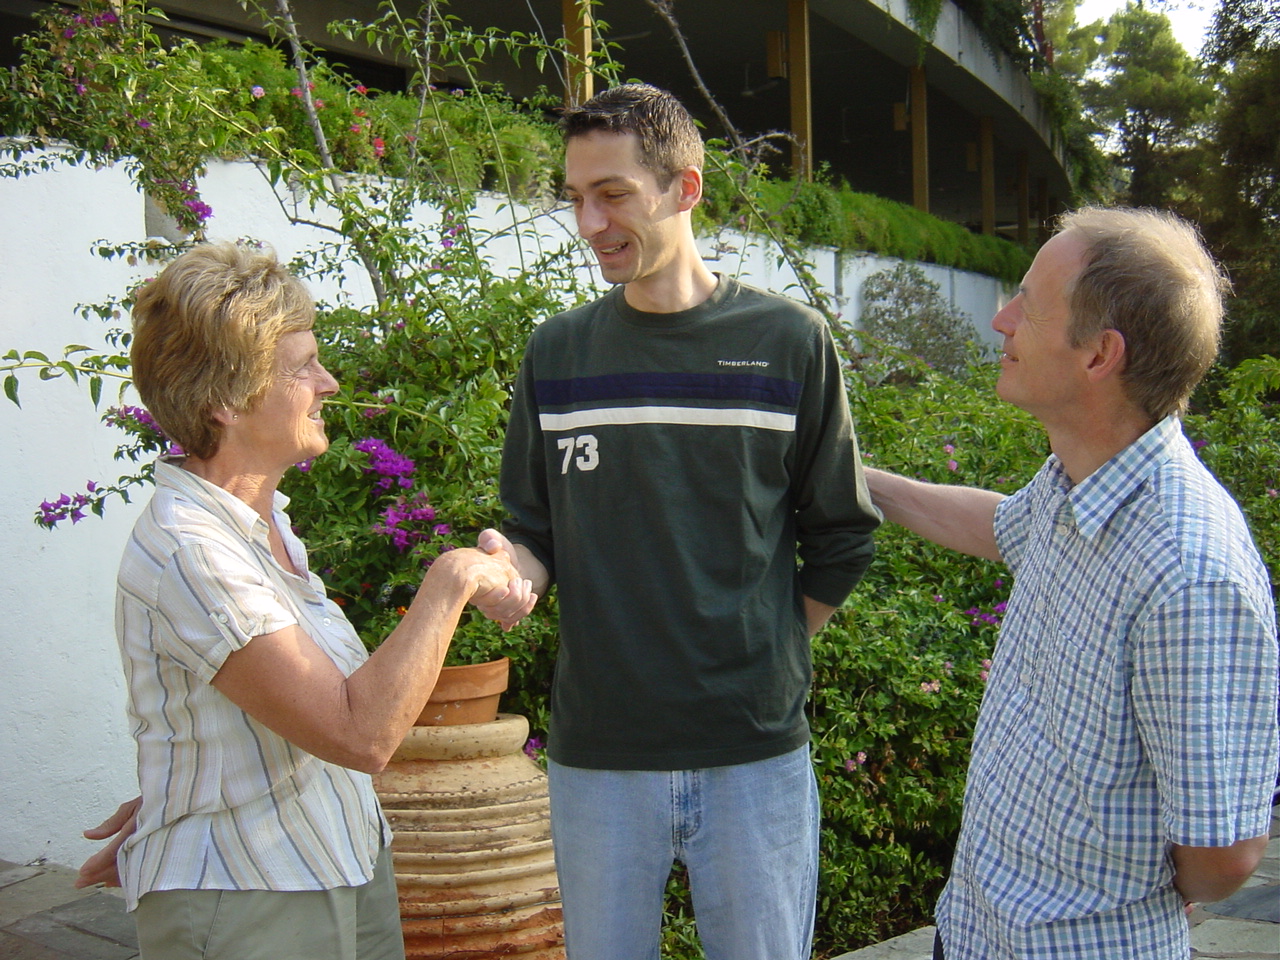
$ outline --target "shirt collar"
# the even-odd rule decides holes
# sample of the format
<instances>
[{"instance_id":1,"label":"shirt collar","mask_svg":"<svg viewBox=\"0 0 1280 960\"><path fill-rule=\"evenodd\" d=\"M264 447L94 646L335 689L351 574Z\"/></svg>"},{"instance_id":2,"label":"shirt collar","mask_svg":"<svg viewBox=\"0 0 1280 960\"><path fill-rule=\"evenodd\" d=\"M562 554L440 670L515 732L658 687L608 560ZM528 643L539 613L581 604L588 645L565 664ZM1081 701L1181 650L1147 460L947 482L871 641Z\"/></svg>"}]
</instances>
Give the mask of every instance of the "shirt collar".
<instances>
[{"instance_id":1,"label":"shirt collar","mask_svg":"<svg viewBox=\"0 0 1280 960\"><path fill-rule=\"evenodd\" d=\"M1132 495L1157 469L1175 455L1175 446L1180 439L1186 445L1179 417L1170 414L1073 488L1057 456L1052 457L1056 483L1069 499L1078 533L1086 539L1095 537Z\"/></svg>"},{"instance_id":2,"label":"shirt collar","mask_svg":"<svg viewBox=\"0 0 1280 960\"><path fill-rule=\"evenodd\" d=\"M253 508L230 492L183 468L182 464L185 458L180 456L167 456L157 459L155 466L155 478L157 487L166 487L176 490L212 512L237 529L246 540L251 540L258 535L265 535L267 531L265 521ZM274 492L273 509L278 512L283 512L290 499L278 490Z\"/></svg>"}]
</instances>

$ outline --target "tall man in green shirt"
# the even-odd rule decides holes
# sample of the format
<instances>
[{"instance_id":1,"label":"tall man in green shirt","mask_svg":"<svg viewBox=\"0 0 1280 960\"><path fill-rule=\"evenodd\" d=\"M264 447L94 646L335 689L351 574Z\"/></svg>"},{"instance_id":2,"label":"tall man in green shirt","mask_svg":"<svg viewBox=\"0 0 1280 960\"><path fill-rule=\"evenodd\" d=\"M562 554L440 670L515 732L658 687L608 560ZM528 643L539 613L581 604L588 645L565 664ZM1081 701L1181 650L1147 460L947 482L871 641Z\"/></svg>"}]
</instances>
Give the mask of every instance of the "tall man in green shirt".
<instances>
[{"instance_id":1,"label":"tall man in green shirt","mask_svg":"<svg viewBox=\"0 0 1280 960\"><path fill-rule=\"evenodd\" d=\"M558 586L561 643L553 691L549 746L552 822L570 960L657 960L663 891L674 859L687 866L701 941L709 960L808 960L811 945L817 876L818 803L803 709L811 680L809 640L847 596L870 562L878 517L865 491L837 353L823 317L807 307L708 271L696 246L691 215L702 194L703 145L689 114L670 94L639 84L616 87L565 113L566 197L612 291L590 304L545 321L532 335L515 391L501 477L506 536L486 532L481 545L506 544L538 594ZM513 617L500 603L485 612L503 622Z\"/></svg>"}]
</instances>

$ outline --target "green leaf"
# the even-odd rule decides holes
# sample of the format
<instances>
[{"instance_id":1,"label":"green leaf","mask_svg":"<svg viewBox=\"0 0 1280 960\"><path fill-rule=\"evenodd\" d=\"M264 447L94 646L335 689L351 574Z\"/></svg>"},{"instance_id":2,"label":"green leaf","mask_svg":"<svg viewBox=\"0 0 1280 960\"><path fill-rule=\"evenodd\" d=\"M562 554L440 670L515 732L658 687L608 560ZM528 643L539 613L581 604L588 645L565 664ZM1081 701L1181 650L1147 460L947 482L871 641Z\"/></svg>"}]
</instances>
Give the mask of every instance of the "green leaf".
<instances>
[{"instance_id":1,"label":"green leaf","mask_svg":"<svg viewBox=\"0 0 1280 960\"><path fill-rule=\"evenodd\" d=\"M5 394L11 402L20 407L18 392L19 384L15 375L11 374L5 378L4 387Z\"/></svg>"}]
</instances>

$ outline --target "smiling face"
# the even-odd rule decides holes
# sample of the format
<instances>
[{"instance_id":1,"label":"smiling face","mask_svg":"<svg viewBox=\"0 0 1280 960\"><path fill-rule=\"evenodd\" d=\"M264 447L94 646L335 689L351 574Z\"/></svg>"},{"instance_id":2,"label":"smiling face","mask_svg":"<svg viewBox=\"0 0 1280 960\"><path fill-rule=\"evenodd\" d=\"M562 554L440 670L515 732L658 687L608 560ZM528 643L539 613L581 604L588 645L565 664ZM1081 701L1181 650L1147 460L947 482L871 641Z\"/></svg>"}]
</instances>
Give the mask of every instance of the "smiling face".
<instances>
[{"instance_id":1,"label":"smiling face","mask_svg":"<svg viewBox=\"0 0 1280 960\"><path fill-rule=\"evenodd\" d=\"M271 385L250 412L241 412L228 427L228 440L234 435L237 445L268 468L283 469L323 453L329 445L321 412L323 400L337 392L339 384L319 362L317 344L312 331L298 331L283 335L276 347L276 372Z\"/></svg>"},{"instance_id":2,"label":"smiling face","mask_svg":"<svg viewBox=\"0 0 1280 960\"><path fill-rule=\"evenodd\" d=\"M680 255L684 213L693 205L680 202L686 176L676 175L666 190L661 189L654 173L639 163L639 142L635 134L598 131L572 137L566 145L565 172L565 195L574 208L579 234L591 245L606 281L615 284L660 281L672 270Z\"/></svg>"},{"instance_id":3,"label":"smiling face","mask_svg":"<svg viewBox=\"0 0 1280 960\"><path fill-rule=\"evenodd\" d=\"M1043 422L1067 412L1086 384L1083 369L1093 352L1092 344L1074 348L1070 341L1071 320L1067 296L1071 284L1084 267L1085 243L1071 232L1054 236L1040 249L1017 294L994 318L991 326L1004 337L1000 376L995 387L999 397L1033 414Z\"/></svg>"}]
</instances>

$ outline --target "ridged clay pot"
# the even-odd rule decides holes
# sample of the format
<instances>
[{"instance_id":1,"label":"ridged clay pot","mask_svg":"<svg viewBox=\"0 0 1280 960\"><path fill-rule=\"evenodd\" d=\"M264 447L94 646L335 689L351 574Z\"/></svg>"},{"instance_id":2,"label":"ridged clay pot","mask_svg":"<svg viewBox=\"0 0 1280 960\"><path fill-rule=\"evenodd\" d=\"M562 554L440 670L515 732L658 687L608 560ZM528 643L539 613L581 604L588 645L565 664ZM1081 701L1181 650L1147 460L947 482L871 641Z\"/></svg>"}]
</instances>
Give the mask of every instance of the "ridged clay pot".
<instances>
[{"instance_id":1,"label":"ridged clay pot","mask_svg":"<svg viewBox=\"0 0 1280 960\"><path fill-rule=\"evenodd\" d=\"M414 726L384 771L375 777L375 787L395 834L393 850L407 960L486 960L516 956L530 960L564 960L561 908L550 835L549 802L545 772L522 752L530 731L525 717L501 714L489 722Z\"/></svg>"}]
</instances>

